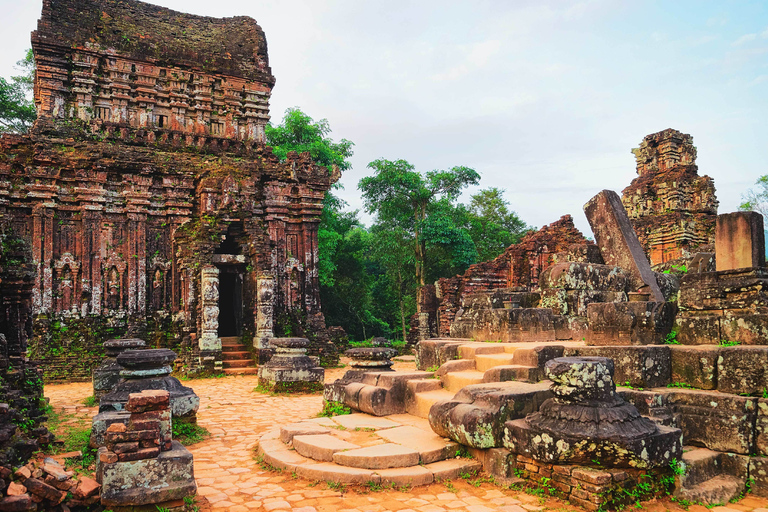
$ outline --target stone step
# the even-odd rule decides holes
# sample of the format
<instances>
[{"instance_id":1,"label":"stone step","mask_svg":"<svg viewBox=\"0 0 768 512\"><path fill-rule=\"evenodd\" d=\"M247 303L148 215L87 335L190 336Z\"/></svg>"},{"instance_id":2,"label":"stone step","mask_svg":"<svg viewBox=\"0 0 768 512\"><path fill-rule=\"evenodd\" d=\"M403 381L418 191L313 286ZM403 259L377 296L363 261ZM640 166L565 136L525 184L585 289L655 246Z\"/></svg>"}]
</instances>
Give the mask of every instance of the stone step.
<instances>
[{"instance_id":1,"label":"stone step","mask_svg":"<svg viewBox=\"0 0 768 512\"><path fill-rule=\"evenodd\" d=\"M483 382L484 372L470 370L470 371L451 372L446 374L441 377L441 380L445 389L454 393L456 393L468 385L479 384Z\"/></svg>"},{"instance_id":2,"label":"stone step","mask_svg":"<svg viewBox=\"0 0 768 512\"><path fill-rule=\"evenodd\" d=\"M230 352L234 352L247 351L247 347L245 345L239 344L232 344L228 345L222 345L222 351L225 353Z\"/></svg>"},{"instance_id":3,"label":"stone step","mask_svg":"<svg viewBox=\"0 0 768 512\"><path fill-rule=\"evenodd\" d=\"M454 457L459 447L458 443L443 438L434 433L431 429L427 431L410 425L404 425L404 426L387 429L378 432L378 436L388 441L411 449L419 453L419 464L428 464Z\"/></svg>"},{"instance_id":4,"label":"stone step","mask_svg":"<svg viewBox=\"0 0 768 512\"><path fill-rule=\"evenodd\" d=\"M337 438L329 434L324 434L320 435L295 435L292 439L293 447L297 453L305 457L322 462L332 462L334 453L341 451L357 449L361 446Z\"/></svg>"},{"instance_id":5,"label":"stone step","mask_svg":"<svg viewBox=\"0 0 768 512\"><path fill-rule=\"evenodd\" d=\"M410 414L422 418L428 418L430 409L435 402L451 400L455 394L444 389L435 389L437 390L416 393L413 401L406 403L406 411Z\"/></svg>"},{"instance_id":6,"label":"stone step","mask_svg":"<svg viewBox=\"0 0 768 512\"><path fill-rule=\"evenodd\" d=\"M476 354L475 359L475 366L478 371L484 372L498 366L512 365L514 356L513 354L504 352L505 353L489 354Z\"/></svg>"},{"instance_id":7,"label":"stone step","mask_svg":"<svg viewBox=\"0 0 768 512\"><path fill-rule=\"evenodd\" d=\"M242 367L240 368L225 368L221 371L227 375L258 375L258 368L254 367Z\"/></svg>"},{"instance_id":8,"label":"stone step","mask_svg":"<svg viewBox=\"0 0 768 512\"><path fill-rule=\"evenodd\" d=\"M229 337L221 337L219 338L223 344L241 343L241 337L237 336L231 336Z\"/></svg>"},{"instance_id":9,"label":"stone step","mask_svg":"<svg viewBox=\"0 0 768 512\"><path fill-rule=\"evenodd\" d=\"M534 383L539 382L542 378L542 372L538 367L534 367L518 365L504 365L491 368L484 373L483 382L497 382L516 381Z\"/></svg>"},{"instance_id":10,"label":"stone step","mask_svg":"<svg viewBox=\"0 0 768 512\"><path fill-rule=\"evenodd\" d=\"M721 463L720 459L721 453L716 451L698 447L684 447L684 451L681 459L685 466L685 473L681 478L681 485L691 487L704 482L722 473Z\"/></svg>"},{"instance_id":11,"label":"stone step","mask_svg":"<svg viewBox=\"0 0 768 512\"><path fill-rule=\"evenodd\" d=\"M250 353L246 350L239 351L222 351L222 360L239 360L246 359L250 358Z\"/></svg>"},{"instance_id":12,"label":"stone step","mask_svg":"<svg viewBox=\"0 0 768 512\"><path fill-rule=\"evenodd\" d=\"M238 368L253 367L256 365L252 359L244 359L242 360L223 360L223 368Z\"/></svg>"},{"instance_id":13,"label":"stone step","mask_svg":"<svg viewBox=\"0 0 768 512\"><path fill-rule=\"evenodd\" d=\"M730 500L739 497L745 488L744 481L736 477L728 475L719 475L695 485L688 487L681 487L676 489L674 494L678 498L688 500L689 502L706 505L727 504Z\"/></svg>"},{"instance_id":14,"label":"stone step","mask_svg":"<svg viewBox=\"0 0 768 512\"><path fill-rule=\"evenodd\" d=\"M406 384L407 389L409 395L414 395L418 393L438 390L442 390L442 384L440 380L435 378L436 379L415 379L409 380Z\"/></svg>"},{"instance_id":15,"label":"stone step","mask_svg":"<svg viewBox=\"0 0 768 512\"><path fill-rule=\"evenodd\" d=\"M410 448L398 444L390 443L376 445L333 453L333 462L343 466L365 469L378 469L401 468L419 465L420 456L418 452Z\"/></svg>"},{"instance_id":16,"label":"stone step","mask_svg":"<svg viewBox=\"0 0 768 512\"><path fill-rule=\"evenodd\" d=\"M473 343L471 344L462 345L458 347L458 351L460 359L474 359L477 354L496 354L505 352L505 348L502 344L490 343Z\"/></svg>"}]
</instances>

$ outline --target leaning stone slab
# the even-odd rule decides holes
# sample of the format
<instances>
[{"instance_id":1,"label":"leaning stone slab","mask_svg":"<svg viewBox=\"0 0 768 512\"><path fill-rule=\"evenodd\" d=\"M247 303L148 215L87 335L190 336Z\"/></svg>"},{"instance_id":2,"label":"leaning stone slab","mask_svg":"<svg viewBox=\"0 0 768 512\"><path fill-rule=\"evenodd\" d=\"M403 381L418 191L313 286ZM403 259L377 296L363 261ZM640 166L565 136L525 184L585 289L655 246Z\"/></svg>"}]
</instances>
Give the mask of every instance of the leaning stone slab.
<instances>
[{"instance_id":1,"label":"leaning stone slab","mask_svg":"<svg viewBox=\"0 0 768 512\"><path fill-rule=\"evenodd\" d=\"M649 290L652 301L665 302L662 291L659 287L654 273L639 241L620 198L617 193L609 190L603 190L594 197L584 206L584 210L605 264L621 267L627 275L632 291L637 291L645 287Z\"/></svg>"},{"instance_id":2,"label":"leaning stone slab","mask_svg":"<svg viewBox=\"0 0 768 512\"><path fill-rule=\"evenodd\" d=\"M173 446L171 450L160 453L157 458L127 462L105 463L97 459L97 479L102 485L101 504L108 507L119 506L138 506L182 499L196 493L197 487L194 477L192 454L177 441L173 441ZM107 451L103 447L98 452Z\"/></svg>"},{"instance_id":3,"label":"leaning stone slab","mask_svg":"<svg viewBox=\"0 0 768 512\"><path fill-rule=\"evenodd\" d=\"M416 451L401 445L390 443L371 446L340 452L333 453L333 461L340 465L358 468L369 469L377 469L398 468L419 465L419 453Z\"/></svg>"},{"instance_id":4,"label":"leaning stone slab","mask_svg":"<svg viewBox=\"0 0 768 512\"><path fill-rule=\"evenodd\" d=\"M716 345L687 346L683 345L669 345L671 360L671 381L677 383L683 383L699 389L717 389L717 365L720 348Z\"/></svg>"}]
</instances>

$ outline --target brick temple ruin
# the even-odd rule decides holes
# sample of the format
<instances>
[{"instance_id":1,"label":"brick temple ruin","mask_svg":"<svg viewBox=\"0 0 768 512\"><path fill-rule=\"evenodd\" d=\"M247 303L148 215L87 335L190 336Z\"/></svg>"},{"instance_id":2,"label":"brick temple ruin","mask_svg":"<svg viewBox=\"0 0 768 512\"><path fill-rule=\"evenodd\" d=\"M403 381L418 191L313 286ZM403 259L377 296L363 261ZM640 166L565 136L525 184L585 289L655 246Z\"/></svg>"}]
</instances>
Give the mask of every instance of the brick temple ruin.
<instances>
[{"instance_id":1,"label":"brick temple ruin","mask_svg":"<svg viewBox=\"0 0 768 512\"><path fill-rule=\"evenodd\" d=\"M728 502L747 491L768 497L766 426L768 422L768 301L763 218L753 211L718 215L712 179L697 174L692 136L670 129L645 137L636 153L638 176L621 196L603 189L583 207L595 238L588 241L574 226L570 215L531 234L494 260L471 266L464 275L438 281L422 295L415 331L419 336L415 371L368 371L356 367L325 387L325 399L354 409L353 418L292 424L267 434L258 449L269 462L310 477L321 468L338 480L425 484L458 475L479 464L500 482L544 486L545 490L590 510L613 508L660 493L672 493L680 500L711 505ZM345 443L332 429L349 424L363 425L375 431L377 446ZM474 459L453 458L463 445Z\"/></svg>"},{"instance_id":2,"label":"brick temple ruin","mask_svg":"<svg viewBox=\"0 0 768 512\"><path fill-rule=\"evenodd\" d=\"M34 90L38 118L28 135L5 135L0 138L0 217L31 249L30 261L36 271L30 292L34 328L29 330L31 355L42 362L48 378L87 377L102 357L101 342L129 331L162 346L182 349L188 369L218 370L222 365L222 338L252 342L258 361L269 359L268 338L290 331L312 338L311 353L332 360L335 356L320 309L317 267L317 230L324 194L340 174L315 165L307 155L290 154L283 163L264 144L270 94L276 80L270 71L265 34L251 17L218 19L189 15L133 0L45 0L32 45L37 69Z\"/></svg>"}]
</instances>

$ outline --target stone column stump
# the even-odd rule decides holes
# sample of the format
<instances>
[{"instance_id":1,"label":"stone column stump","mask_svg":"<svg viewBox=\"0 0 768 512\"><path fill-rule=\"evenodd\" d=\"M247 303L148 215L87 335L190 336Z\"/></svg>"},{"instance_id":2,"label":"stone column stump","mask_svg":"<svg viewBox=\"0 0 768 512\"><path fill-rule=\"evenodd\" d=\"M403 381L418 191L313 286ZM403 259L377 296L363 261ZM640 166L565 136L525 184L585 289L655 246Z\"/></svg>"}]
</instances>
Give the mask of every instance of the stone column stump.
<instances>
[{"instance_id":1,"label":"stone column stump","mask_svg":"<svg viewBox=\"0 0 768 512\"><path fill-rule=\"evenodd\" d=\"M104 445L104 433L112 423L127 423L129 415L124 411L132 393L140 393L146 390L163 390L168 392L170 397L170 409L174 420L181 420L194 423L199 405L199 398L191 388L183 386L177 378L171 376L171 364L176 358L176 353L167 349L149 349L145 350L127 350L118 355L117 362L124 368L121 372L121 379L112 392L101 397L98 415L94 417L92 430L91 445L95 447Z\"/></svg>"},{"instance_id":2,"label":"stone column stump","mask_svg":"<svg viewBox=\"0 0 768 512\"><path fill-rule=\"evenodd\" d=\"M324 374L324 369L318 365L317 360L306 355L309 340L302 338L273 338L269 340L269 345L276 350L270 361L258 368L259 386L274 391L319 391L323 390Z\"/></svg>"},{"instance_id":3,"label":"stone column stump","mask_svg":"<svg viewBox=\"0 0 768 512\"><path fill-rule=\"evenodd\" d=\"M94 369L92 375L93 391L93 395L97 400L111 391L121 379L120 373L124 368L117 363L117 358L119 354L126 350L142 349L146 346L144 340L136 338L124 338L120 339L113 339L106 341L103 345L106 351L106 357L100 366Z\"/></svg>"},{"instance_id":4,"label":"stone column stump","mask_svg":"<svg viewBox=\"0 0 768 512\"><path fill-rule=\"evenodd\" d=\"M393 371L391 367L393 363L391 358L398 354L394 348L378 347L362 348L353 348L345 351L345 355L353 360L350 363L353 370L367 371L372 372Z\"/></svg>"}]
</instances>

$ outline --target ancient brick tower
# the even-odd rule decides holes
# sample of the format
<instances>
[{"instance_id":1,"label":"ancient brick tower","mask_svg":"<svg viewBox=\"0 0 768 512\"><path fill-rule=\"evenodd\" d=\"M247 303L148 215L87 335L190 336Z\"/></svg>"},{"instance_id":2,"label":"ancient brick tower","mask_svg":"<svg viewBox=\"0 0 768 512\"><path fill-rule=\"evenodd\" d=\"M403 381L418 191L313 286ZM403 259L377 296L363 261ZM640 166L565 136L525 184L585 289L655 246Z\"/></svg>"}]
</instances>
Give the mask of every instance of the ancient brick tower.
<instances>
[{"instance_id":1,"label":"ancient brick tower","mask_svg":"<svg viewBox=\"0 0 768 512\"><path fill-rule=\"evenodd\" d=\"M197 364L213 367L220 358L222 336L252 335L257 350L291 314L315 332L325 329L319 302L317 268L317 228L324 195L336 177L304 156L291 155L282 164L263 144L271 90L275 82L268 64L267 45L263 30L249 17L218 19L183 14L134 0L44 0L42 15L32 39L37 69L34 94L39 117L29 135L0 138L0 213L18 235L30 243L37 276L32 293L37 335L57 322L127 325L145 331L176 332L176 344L184 338ZM78 349L76 340L57 356L38 349L37 357L53 362Z\"/></svg>"},{"instance_id":2,"label":"ancient brick tower","mask_svg":"<svg viewBox=\"0 0 768 512\"><path fill-rule=\"evenodd\" d=\"M698 176L696 162L696 150L691 136L672 129L668 129L645 137L638 148L633 150L637 163L638 177L622 192L622 200L636 232L652 265L663 263L702 250L701 246L713 245L718 203L712 179L707 176Z\"/></svg>"}]
</instances>

